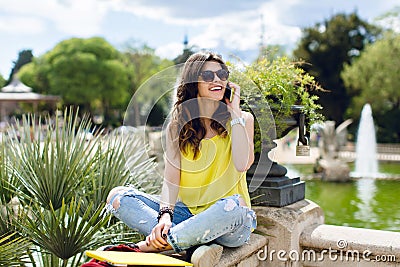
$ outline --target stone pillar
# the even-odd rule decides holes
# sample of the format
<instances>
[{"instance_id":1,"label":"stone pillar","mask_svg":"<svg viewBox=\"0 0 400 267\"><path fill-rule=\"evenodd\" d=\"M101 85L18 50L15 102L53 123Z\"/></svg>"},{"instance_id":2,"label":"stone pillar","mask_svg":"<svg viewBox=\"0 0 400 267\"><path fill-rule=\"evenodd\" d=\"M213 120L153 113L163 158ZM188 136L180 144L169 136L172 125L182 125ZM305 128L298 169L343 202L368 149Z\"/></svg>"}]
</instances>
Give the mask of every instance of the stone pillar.
<instances>
[{"instance_id":1,"label":"stone pillar","mask_svg":"<svg viewBox=\"0 0 400 267\"><path fill-rule=\"evenodd\" d=\"M297 253L301 256L300 236L305 228L316 227L324 223L324 219L323 210L316 204L309 200L305 199L284 207L270 207L252 206L257 215L258 226L257 231L267 236L268 240L268 245L261 250L257 252L262 266L271 266L275 267L284 266L301 266L301 262L291 260Z\"/></svg>"}]
</instances>

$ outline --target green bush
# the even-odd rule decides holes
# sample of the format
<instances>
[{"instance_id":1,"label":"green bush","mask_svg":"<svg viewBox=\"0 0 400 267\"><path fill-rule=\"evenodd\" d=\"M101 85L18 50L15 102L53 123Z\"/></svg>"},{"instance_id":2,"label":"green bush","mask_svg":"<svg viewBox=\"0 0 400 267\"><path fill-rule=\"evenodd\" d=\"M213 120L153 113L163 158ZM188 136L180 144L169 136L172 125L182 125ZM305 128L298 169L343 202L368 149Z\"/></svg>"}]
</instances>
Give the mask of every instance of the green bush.
<instances>
[{"instance_id":1,"label":"green bush","mask_svg":"<svg viewBox=\"0 0 400 267\"><path fill-rule=\"evenodd\" d=\"M0 239L0 266L2 261L18 262L29 258L33 266L79 266L85 260L84 251L88 249L94 249L105 244L129 241L137 241L141 236L126 227L119 221L112 219L110 215L104 213L105 200L109 191L116 186L132 184L150 193L158 191L162 181L155 169L155 162L147 156L147 149L142 139L137 135L126 136L115 134L103 135L101 131L89 132L92 127L88 117L80 118L71 109L54 119L46 118L44 124L36 124L36 118L32 116L24 116L20 126L13 127L4 137L1 144L0 179L1 190L0 235L5 235L4 239ZM11 245L18 246L20 254L1 254ZM19 200L10 207L10 198Z\"/></svg>"},{"instance_id":2,"label":"green bush","mask_svg":"<svg viewBox=\"0 0 400 267\"><path fill-rule=\"evenodd\" d=\"M285 122L291 115L293 105L299 105L303 107L302 111L306 115L308 126L322 121L323 116L318 112L322 107L316 103L318 96L309 94L313 90L322 90L312 76L306 73L303 69L299 68L300 63L291 61L286 57L278 57L274 59L263 57L251 64L244 67L237 67L232 66L232 81L237 82L241 85L241 97L243 101L243 109L256 111L260 114L254 114L259 125L267 125L270 129L261 129L267 133L266 136L272 136L271 132L276 131L274 135L279 139L287 126ZM260 140L259 131L256 126L255 145L255 152L260 152L261 146L261 142L265 141L270 142L270 140Z\"/></svg>"}]
</instances>

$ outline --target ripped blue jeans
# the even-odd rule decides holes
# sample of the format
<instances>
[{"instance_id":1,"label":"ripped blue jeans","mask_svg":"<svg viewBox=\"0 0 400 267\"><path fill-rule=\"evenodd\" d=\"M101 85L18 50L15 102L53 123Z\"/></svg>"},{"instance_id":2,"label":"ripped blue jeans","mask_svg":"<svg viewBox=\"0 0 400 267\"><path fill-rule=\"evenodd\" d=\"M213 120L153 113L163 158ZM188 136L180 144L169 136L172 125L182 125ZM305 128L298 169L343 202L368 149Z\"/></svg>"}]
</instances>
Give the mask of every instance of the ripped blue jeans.
<instances>
[{"instance_id":1,"label":"ripped blue jeans","mask_svg":"<svg viewBox=\"0 0 400 267\"><path fill-rule=\"evenodd\" d=\"M244 206L239 205L239 195L233 195L219 200L205 211L195 215L191 213L184 203L178 201L175 206L172 226L169 231L167 241L177 253L193 246L212 242L229 247L237 247L242 245L248 241L251 231L256 228L256 217L254 211ZM124 187L124 189L119 191L112 197L107 205L107 209L131 228L145 235L149 235L154 227L157 223L157 217L159 209L159 197L154 195L149 195L131 187ZM116 198L119 198L119 207L115 209L112 204Z\"/></svg>"}]
</instances>

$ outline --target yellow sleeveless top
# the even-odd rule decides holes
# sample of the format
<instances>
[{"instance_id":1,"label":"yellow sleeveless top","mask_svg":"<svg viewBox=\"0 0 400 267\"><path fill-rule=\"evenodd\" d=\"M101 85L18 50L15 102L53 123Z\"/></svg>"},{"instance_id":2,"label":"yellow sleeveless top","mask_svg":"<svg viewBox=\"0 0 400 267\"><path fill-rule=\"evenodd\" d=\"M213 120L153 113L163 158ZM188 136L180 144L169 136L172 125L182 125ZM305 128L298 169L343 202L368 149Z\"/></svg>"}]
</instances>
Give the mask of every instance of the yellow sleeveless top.
<instances>
[{"instance_id":1,"label":"yellow sleeveless top","mask_svg":"<svg viewBox=\"0 0 400 267\"><path fill-rule=\"evenodd\" d=\"M232 159L231 142L230 133L224 138L218 135L208 139L202 139L200 145L200 151L196 159L193 159L193 151L187 148L187 153L181 153L181 171L179 195L179 200L185 204L193 214L197 214L205 210L221 198L238 194L244 199L248 207L251 207L246 178L246 172L238 172L235 167Z\"/></svg>"}]
</instances>

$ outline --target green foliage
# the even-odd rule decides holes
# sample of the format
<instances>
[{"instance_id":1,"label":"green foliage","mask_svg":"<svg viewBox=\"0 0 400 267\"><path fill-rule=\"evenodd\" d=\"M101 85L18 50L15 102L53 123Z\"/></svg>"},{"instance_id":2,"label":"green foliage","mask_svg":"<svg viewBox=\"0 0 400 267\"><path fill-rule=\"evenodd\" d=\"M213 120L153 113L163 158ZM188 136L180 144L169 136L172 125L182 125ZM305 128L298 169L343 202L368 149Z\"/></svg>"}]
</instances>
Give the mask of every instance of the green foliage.
<instances>
[{"instance_id":1,"label":"green foliage","mask_svg":"<svg viewBox=\"0 0 400 267\"><path fill-rule=\"evenodd\" d=\"M77 115L71 118L72 114L65 112L64 119L56 118L54 125L49 119L45 126L34 124L35 118L23 117L22 126L18 131L20 135L20 141L9 140L7 144L9 157L12 169L27 192L25 198L30 200L34 199L44 207L49 209L51 204L56 209L60 208L63 201L69 202L77 193L79 188L81 188L85 177L89 174L91 166L94 162L92 157L87 156L94 152L95 146L95 142L86 142L86 132L90 125L87 118L84 118L79 125ZM40 133L36 138L32 137L32 133ZM46 133L42 136L42 128L44 128ZM42 139L42 143L37 141Z\"/></svg>"},{"instance_id":2,"label":"green foliage","mask_svg":"<svg viewBox=\"0 0 400 267\"><path fill-rule=\"evenodd\" d=\"M105 125L120 126L123 115L121 110L128 105L131 97L142 84L153 75L166 68L173 65L173 62L156 56L153 49L145 45L138 47L127 47L122 54L102 38L96 37L87 39L73 38L60 42L50 51L39 57L33 58L32 62L25 65L18 73L19 79L39 93L61 95L65 105L79 105L82 112L87 112L98 115L103 115ZM169 110L169 104L166 99L161 99L157 106L158 111L149 118L149 125L157 125L165 117ZM142 99L136 104L138 113L149 114L147 99ZM156 89L147 93L158 96L161 92ZM141 125L140 121L135 125Z\"/></svg>"},{"instance_id":3,"label":"green foliage","mask_svg":"<svg viewBox=\"0 0 400 267\"><path fill-rule=\"evenodd\" d=\"M194 46L190 46L192 47L188 47L184 48L182 54L178 55L173 61L175 65L184 64L191 55L195 53L196 47Z\"/></svg>"},{"instance_id":4,"label":"green foliage","mask_svg":"<svg viewBox=\"0 0 400 267\"><path fill-rule=\"evenodd\" d=\"M21 237L16 228L16 227L13 223L14 219L18 219L19 218L18 211L18 204L15 198L11 201L7 202L2 199L0 199L0 238L1 236L5 236L12 235L9 240Z\"/></svg>"},{"instance_id":5,"label":"green foliage","mask_svg":"<svg viewBox=\"0 0 400 267\"><path fill-rule=\"evenodd\" d=\"M154 50L144 44L142 47L127 47L124 53L123 57L126 68L129 74L130 92L131 97L139 88L139 87L146 83L150 77L163 70L173 65L173 62L156 56ZM164 119L169 111L169 104L166 98L159 98L163 95L165 88L159 84L147 90L142 90L139 97L135 99L138 101L134 105L135 113L139 114L150 114L151 109L156 108L158 111L153 112L149 118L142 118L142 120L135 121L135 125L143 125L143 120L147 119L148 125L155 126L161 125L166 120ZM147 105L151 102L155 102L154 99L159 99L156 106L154 107Z\"/></svg>"},{"instance_id":6,"label":"green foliage","mask_svg":"<svg viewBox=\"0 0 400 267\"><path fill-rule=\"evenodd\" d=\"M91 204L85 211L82 216L77 212L80 208L79 200L72 199L68 205L64 201L57 211L51 205L49 210L41 208L38 204L33 204L32 214L24 214L23 220L20 224L24 233L31 238L34 243L55 255L59 258L64 260L68 259L85 250L93 248L98 242L96 236L104 234L101 232L108 222L109 217L101 217L102 205L95 210ZM102 236L103 239L111 239L110 237Z\"/></svg>"},{"instance_id":7,"label":"green foliage","mask_svg":"<svg viewBox=\"0 0 400 267\"><path fill-rule=\"evenodd\" d=\"M84 258L84 250L94 249L105 244L138 240L141 236L103 213L107 194L115 186L130 184L152 194L160 189L161 177L156 173L155 164L146 154L147 148L137 135L126 136L115 133L103 136L100 132L95 132L93 138L88 139L87 135L90 125L87 117L80 118L71 109L65 111L62 118L57 118L53 121L49 117L45 119L46 125L35 126L36 119L31 116L24 117L20 126L11 130L3 137L0 171L0 183L6 187L1 189L0 202L0 235L14 234L15 239L29 241L29 249L22 254L34 261L33 266L53 267L62 266L80 266ZM13 257L6 253L4 260L14 261ZM11 196L18 200L13 205L8 201ZM5 247L0 241L0 252ZM14 138L18 132L20 138ZM4 258L0 254L0 262Z\"/></svg>"},{"instance_id":8,"label":"green foliage","mask_svg":"<svg viewBox=\"0 0 400 267\"><path fill-rule=\"evenodd\" d=\"M73 38L62 41L56 45L53 49L22 68L20 75L21 80L39 92L44 92L61 96L66 105L79 105L83 107L82 111L96 112L100 114L105 113L107 116L112 108L118 108L125 104L129 95L128 89L129 85L128 80L128 73L122 61L121 54L103 38L98 37L88 38L89 39Z\"/></svg>"},{"instance_id":9,"label":"green foliage","mask_svg":"<svg viewBox=\"0 0 400 267\"><path fill-rule=\"evenodd\" d=\"M380 40L369 46L362 52L360 57L351 64L346 64L342 73L342 77L348 90L353 96L351 105L348 110L348 116L355 118L359 118L362 108L365 103L370 103L373 111L374 120L377 125L377 138L379 142L391 142L396 143L400 142L400 124L394 123L400 115L400 82L398 78L398 73L400 73L400 34L387 34Z\"/></svg>"},{"instance_id":10,"label":"green foliage","mask_svg":"<svg viewBox=\"0 0 400 267\"><path fill-rule=\"evenodd\" d=\"M247 67L243 70L233 70L232 81L238 80L241 85L241 97L244 101L244 106L251 107L256 99L257 107L261 112L261 116L255 116L259 124L276 126L276 137L281 138L287 126L286 120L292 115L292 108L295 104L303 106L303 110L310 125L322 121L322 116L318 111L322 107L316 103L318 96L309 94L312 91L321 89L312 76L308 74L300 68L298 63L291 61L286 57L277 57L271 60L266 57L260 59ZM262 120L267 120L270 112L274 115L273 121L262 122ZM260 144L256 143L255 149L257 153L260 151ZM240 76L244 74L244 77L249 77L251 81L247 81ZM255 136L257 142L261 141ZM272 130L266 130L267 133ZM263 105L264 101L267 104Z\"/></svg>"},{"instance_id":11,"label":"green foliage","mask_svg":"<svg viewBox=\"0 0 400 267\"><path fill-rule=\"evenodd\" d=\"M128 85L127 74L124 70L124 67L120 61L118 51L114 49L111 45L101 38L96 38L82 39L74 38L61 42L51 51L44 56L47 62L51 67L48 74L49 84L53 93L61 95L66 103L75 104L87 104L94 105L94 100L107 101L103 104L111 105L124 99L127 95L126 89Z\"/></svg>"},{"instance_id":12,"label":"green foliage","mask_svg":"<svg viewBox=\"0 0 400 267\"><path fill-rule=\"evenodd\" d=\"M400 19L400 5L394 7L387 12L379 16L375 19L375 22L379 25L386 31L394 33L398 27L397 27L399 19Z\"/></svg>"},{"instance_id":13,"label":"green foliage","mask_svg":"<svg viewBox=\"0 0 400 267\"><path fill-rule=\"evenodd\" d=\"M43 94L51 94L52 92L47 75L48 75L51 66L45 60L44 55L39 57L34 57L31 63L29 63L23 66L18 73L18 78L24 83L28 85L33 88L33 91Z\"/></svg>"},{"instance_id":14,"label":"green foliage","mask_svg":"<svg viewBox=\"0 0 400 267\"><path fill-rule=\"evenodd\" d=\"M27 253L29 249L30 243L26 238L20 237L14 238L16 233L3 236L0 235L0 267L23 266L30 261Z\"/></svg>"},{"instance_id":15,"label":"green foliage","mask_svg":"<svg viewBox=\"0 0 400 267\"><path fill-rule=\"evenodd\" d=\"M287 56L283 46L279 45L265 45L267 46L263 46L259 54L259 56L257 60L261 60L266 59L270 61L271 61L280 57L284 57Z\"/></svg>"},{"instance_id":16,"label":"green foliage","mask_svg":"<svg viewBox=\"0 0 400 267\"><path fill-rule=\"evenodd\" d=\"M104 136L98 137L97 147L93 154L93 158L94 162L91 166L90 175L85 178L85 188L86 192L82 197L82 210L85 211L89 205L94 204L95 208L103 204L108 193L114 187L127 184L133 184L135 188L142 189L150 194L158 191L160 186L161 177L154 172L156 166L154 161L147 158L147 148L143 141L138 134L130 133L130 136L126 135L119 135L116 131Z\"/></svg>"},{"instance_id":17,"label":"green foliage","mask_svg":"<svg viewBox=\"0 0 400 267\"><path fill-rule=\"evenodd\" d=\"M0 73L0 88L4 87L6 83L6 81L2 75Z\"/></svg>"},{"instance_id":18,"label":"green foliage","mask_svg":"<svg viewBox=\"0 0 400 267\"><path fill-rule=\"evenodd\" d=\"M9 83L12 81L13 77L24 65L29 63L31 62L33 57L32 50L23 50L19 52L18 58L15 62L14 60L14 66L11 71L7 83Z\"/></svg>"},{"instance_id":19,"label":"green foliage","mask_svg":"<svg viewBox=\"0 0 400 267\"><path fill-rule=\"evenodd\" d=\"M7 156L5 143L4 145L3 141L0 145L0 195L2 198L1 200L0 198L0 202L7 203L11 200L14 195L15 195L14 188L18 188L20 187L20 183L14 172L7 166L11 165Z\"/></svg>"},{"instance_id":20,"label":"green foliage","mask_svg":"<svg viewBox=\"0 0 400 267\"><path fill-rule=\"evenodd\" d=\"M308 63L300 66L311 75L316 77L316 79L326 91L321 91L316 93L320 98L318 102L324 107L323 113L327 119L336 121L338 124L343 121L343 115L349 104L349 96L344 86L340 76L344 63L350 63L354 58L358 57L360 53L364 48L366 44L375 41L380 33L379 29L360 19L356 13L348 14L337 14L322 23L318 23L312 27L303 29L303 36L298 46L294 52L294 56Z\"/></svg>"}]
</instances>

